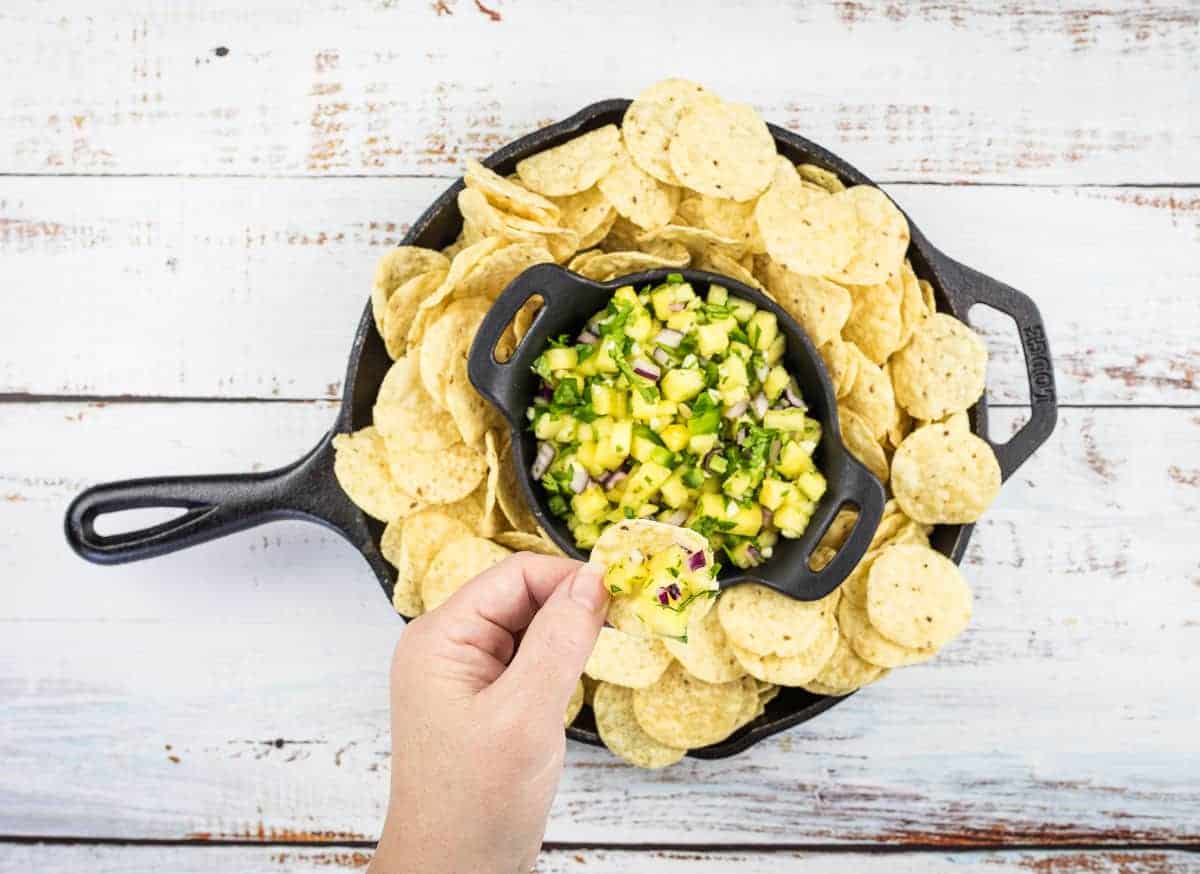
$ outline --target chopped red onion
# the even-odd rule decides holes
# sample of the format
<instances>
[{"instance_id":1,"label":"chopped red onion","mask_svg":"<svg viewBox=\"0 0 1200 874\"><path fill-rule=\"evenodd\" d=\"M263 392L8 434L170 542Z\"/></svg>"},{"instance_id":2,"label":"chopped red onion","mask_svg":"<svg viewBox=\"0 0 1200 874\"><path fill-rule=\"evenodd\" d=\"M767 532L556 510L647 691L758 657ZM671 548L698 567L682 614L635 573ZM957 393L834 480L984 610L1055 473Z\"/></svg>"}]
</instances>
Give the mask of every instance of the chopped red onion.
<instances>
[{"instance_id":1,"label":"chopped red onion","mask_svg":"<svg viewBox=\"0 0 1200 874\"><path fill-rule=\"evenodd\" d=\"M765 395L761 391L751 399L751 404L754 414L757 419L761 420L764 416L769 407L769 403Z\"/></svg>"},{"instance_id":2,"label":"chopped red onion","mask_svg":"<svg viewBox=\"0 0 1200 874\"><path fill-rule=\"evenodd\" d=\"M651 355L658 364L664 367L669 367L672 362L669 355L667 354L663 348L656 347Z\"/></svg>"},{"instance_id":3,"label":"chopped red onion","mask_svg":"<svg viewBox=\"0 0 1200 874\"><path fill-rule=\"evenodd\" d=\"M784 394L791 405L797 407L806 408L798 387L795 380L793 378L785 389Z\"/></svg>"},{"instance_id":4,"label":"chopped red onion","mask_svg":"<svg viewBox=\"0 0 1200 874\"><path fill-rule=\"evenodd\" d=\"M543 381L538 389L538 396L545 400L551 400L553 397L553 391L551 387Z\"/></svg>"},{"instance_id":5,"label":"chopped red onion","mask_svg":"<svg viewBox=\"0 0 1200 874\"><path fill-rule=\"evenodd\" d=\"M707 559L703 550L697 550L691 554L688 560L688 569L694 571L704 568L707 564Z\"/></svg>"},{"instance_id":6,"label":"chopped red onion","mask_svg":"<svg viewBox=\"0 0 1200 874\"><path fill-rule=\"evenodd\" d=\"M544 476L555 457L555 451L552 445L546 442L539 442L537 453L531 468L531 475L535 480L539 480Z\"/></svg>"},{"instance_id":7,"label":"chopped red onion","mask_svg":"<svg viewBox=\"0 0 1200 874\"><path fill-rule=\"evenodd\" d=\"M663 606L667 606L669 603L669 598L667 590L663 588L658 591L657 595L659 603Z\"/></svg>"},{"instance_id":8,"label":"chopped red onion","mask_svg":"<svg viewBox=\"0 0 1200 874\"><path fill-rule=\"evenodd\" d=\"M701 465L703 468L711 473L715 473L710 466L712 459L718 456L720 452L718 448L714 447L703 458Z\"/></svg>"},{"instance_id":9,"label":"chopped red onion","mask_svg":"<svg viewBox=\"0 0 1200 874\"><path fill-rule=\"evenodd\" d=\"M632 363L632 368L635 373L642 377L653 381L657 381L661 375L661 371L659 367L643 358L637 358Z\"/></svg>"},{"instance_id":10,"label":"chopped red onion","mask_svg":"<svg viewBox=\"0 0 1200 874\"><path fill-rule=\"evenodd\" d=\"M744 424L738 428L735 437L735 442L740 446L744 445L745 441L749 434L749 428Z\"/></svg>"},{"instance_id":11,"label":"chopped red onion","mask_svg":"<svg viewBox=\"0 0 1200 874\"><path fill-rule=\"evenodd\" d=\"M760 383L765 382L769 373L769 368L764 364L760 364L755 367L755 375Z\"/></svg>"},{"instance_id":12,"label":"chopped red onion","mask_svg":"<svg viewBox=\"0 0 1200 874\"><path fill-rule=\"evenodd\" d=\"M587 472L582 465L574 462L572 477L570 485L571 490L577 494L582 493L587 487L589 481L589 477Z\"/></svg>"},{"instance_id":13,"label":"chopped red onion","mask_svg":"<svg viewBox=\"0 0 1200 874\"><path fill-rule=\"evenodd\" d=\"M671 583L667 588L667 593L672 600L679 600L681 597L681 591L676 583Z\"/></svg>"},{"instance_id":14,"label":"chopped red onion","mask_svg":"<svg viewBox=\"0 0 1200 874\"><path fill-rule=\"evenodd\" d=\"M676 348L681 342L683 338L683 334L673 329L665 328L655 336L654 341L659 345L671 348Z\"/></svg>"},{"instance_id":15,"label":"chopped red onion","mask_svg":"<svg viewBox=\"0 0 1200 874\"><path fill-rule=\"evenodd\" d=\"M668 307L669 311L674 312L679 312L683 311L686 307L686 302L672 302Z\"/></svg>"},{"instance_id":16,"label":"chopped red onion","mask_svg":"<svg viewBox=\"0 0 1200 874\"><path fill-rule=\"evenodd\" d=\"M578 343L589 344L596 343L600 338L594 334L589 330L586 329L578 335L577 340Z\"/></svg>"},{"instance_id":17,"label":"chopped red onion","mask_svg":"<svg viewBox=\"0 0 1200 874\"><path fill-rule=\"evenodd\" d=\"M750 403L744 399L725 410L724 416L729 419L737 419L745 413Z\"/></svg>"},{"instance_id":18,"label":"chopped red onion","mask_svg":"<svg viewBox=\"0 0 1200 874\"><path fill-rule=\"evenodd\" d=\"M762 525L764 528L770 526L773 520L773 512L764 506L762 510Z\"/></svg>"},{"instance_id":19,"label":"chopped red onion","mask_svg":"<svg viewBox=\"0 0 1200 874\"><path fill-rule=\"evenodd\" d=\"M605 489L609 489L616 485L628 476L628 472L624 470L619 469L608 474L601 479L601 484Z\"/></svg>"},{"instance_id":20,"label":"chopped red onion","mask_svg":"<svg viewBox=\"0 0 1200 874\"><path fill-rule=\"evenodd\" d=\"M682 526L686 521L689 513L683 509L678 509L663 520L665 524L677 526Z\"/></svg>"},{"instance_id":21,"label":"chopped red onion","mask_svg":"<svg viewBox=\"0 0 1200 874\"><path fill-rule=\"evenodd\" d=\"M778 461L781 449L781 441L777 438L772 441L769 451L769 460L772 465L776 464Z\"/></svg>"},{"instance_id":22,"label":"chopped red onion","mask_svg":"<svg viewBox=\"0 0 1200 874\"><path fill-rule=\"evenodd\" d=\"M752 544L747 547L747 552L754 564L758 564L762 562L763 558L762 554L758 548Z\"/></svg>"}]
</instances>

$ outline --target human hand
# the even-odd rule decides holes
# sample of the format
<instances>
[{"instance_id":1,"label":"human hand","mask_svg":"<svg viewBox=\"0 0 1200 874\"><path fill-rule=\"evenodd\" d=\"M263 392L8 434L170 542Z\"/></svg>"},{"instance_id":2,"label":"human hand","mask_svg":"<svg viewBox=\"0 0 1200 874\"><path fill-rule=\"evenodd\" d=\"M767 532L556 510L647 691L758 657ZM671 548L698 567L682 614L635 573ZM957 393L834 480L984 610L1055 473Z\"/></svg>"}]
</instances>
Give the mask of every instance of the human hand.
<instances>
[{"instance_id":1,"label":"human hand","mask_svg":"<svg viewBox=\"0 0 1200 874\"><path fill-rule=\"evenodd\" d=\"M537 856L565 755L564 712L603 623L608 599L600 570L569 559L518 553L473 579L437 609L409 623L395 649L391 671L392 741L391 795L383 835L370 868L371 874L513 874L530 870Z\"/></svg>"}]
</instances>

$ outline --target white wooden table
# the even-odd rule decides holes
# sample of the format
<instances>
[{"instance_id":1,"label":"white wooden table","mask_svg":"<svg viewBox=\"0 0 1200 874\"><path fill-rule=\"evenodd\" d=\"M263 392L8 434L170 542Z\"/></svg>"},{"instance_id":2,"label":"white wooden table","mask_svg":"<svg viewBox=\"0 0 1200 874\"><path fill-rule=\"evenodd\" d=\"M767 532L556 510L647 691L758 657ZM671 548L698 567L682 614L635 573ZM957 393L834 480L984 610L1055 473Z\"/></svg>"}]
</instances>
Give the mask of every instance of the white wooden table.
<instances>
[{"instance_id":1,"label":"white wooden table","mask_svg":"<svg viewBox=\"0 0 1200 874\"><path fill-rule=\"evenodd\" d=\"M598 98L626 95L667 74L691 76L825 145L880 180L946 252L1033 295L1047 318L1063 406L1056 435L1010 483L975 535L965 566L977 592L976 619L964 639L931 666L901 672L826 715L731 759L638 773L597 750L572 744L541 870L546 872L821 871L1200 871L1200 395L1200 7L1194 2L866 2L489 0L296 0L292 3L8 0L0 15L0 872L269 871L364 867L384 809L387 762L385 661L402 626L352 549L315 527L281 523L143 565L101 569L79 562L63 544L60 516L72 495L93 482L136 475L264 469L293 459L331 424L348 346L377 259L468 158ZM999 320L983 318L993 350L994 428L1011 429L1026 401L1015 342Z\"/></svg>"}]
</instances>

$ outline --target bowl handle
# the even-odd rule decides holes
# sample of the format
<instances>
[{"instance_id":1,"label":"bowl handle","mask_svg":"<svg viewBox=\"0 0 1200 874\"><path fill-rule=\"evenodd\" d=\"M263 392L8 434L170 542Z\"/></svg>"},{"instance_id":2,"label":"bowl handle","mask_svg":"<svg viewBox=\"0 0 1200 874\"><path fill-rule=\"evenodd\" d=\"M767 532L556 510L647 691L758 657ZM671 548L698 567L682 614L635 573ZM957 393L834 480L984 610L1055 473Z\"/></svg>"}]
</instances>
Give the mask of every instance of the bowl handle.
<instances>
[{"instance_id":1,"label":"bowl handle","mask_svg":"<svg viewBox=\"0 0 1200 874\"><path fill-rule=\"evenodd\" d=\"M813 571L808 563L819 537L814 537L806 555L787 566L777 578L769 580L759 575L754 567L721 580L721 589L750 581L767 586L798 600L815 601L829 595L844 581L866 553L881 520L886 498L883 487L867 469L847 452L842 470L832 497L822 500L822 507L809 523L810 529L823 535L842 506L848 503L856 507L858 516L848 537L829 563L819 571Z\"/></svg>"},{"instance_id":2,"label":"bowl handle","mask_svg":"<svg viewBox=\"0 0 1200 874\"><path fill-rule=\"evenodd\" d=\"M477 391L497 408L515 431L525 427L525 396L519 387L521 369L531 365L535 354L549 338L565 331L603 307L613 290L590 282L555 264L539 264L526 270L510 283L486 315L479 327L468 356L468 376ZM525 334L504 363L495 357L495 349L519 310L535 295L541 295L543 303Z\"/></svg>"},{"instance_id":3,"label":"bowl handle","mask_svg":"<svg viewBox=\"0 0 1200 874\"><path fill-rule=\"evenodd\" d=\"M1011 287L937 252L935 259L936 269L944 275L945 288L964 312L977 303L986 305L1010 316L1015 322L1022 345L1031 405L1030 418L1020 430L1004 443L998 443L985 436L996 455L1000 465L1003 480L1007 480L1051 435L1057 422L1057 401L1054 375L1044 322L1036 305L1028 296Z\"/></svg>"},{"instance_id":4,"label":"bowl handle","mask_svg":"<svg viewBox=\"0 0 1200 874\"><path fill-rule=\"evenodd\" d=\"M102 565L122 564L163 555L278 519L300 518L326 525L359 546L361 521L339 488L333 474L332 431L304 457L286 467L263 473L137 479L97 485L75 497L65 516L65 534L70 547L85 560ZM146 508L176 508L184 511L179 516L159 524L111 535L98 534L95 523L103 515Z\"/></svg>"}]
</instances>

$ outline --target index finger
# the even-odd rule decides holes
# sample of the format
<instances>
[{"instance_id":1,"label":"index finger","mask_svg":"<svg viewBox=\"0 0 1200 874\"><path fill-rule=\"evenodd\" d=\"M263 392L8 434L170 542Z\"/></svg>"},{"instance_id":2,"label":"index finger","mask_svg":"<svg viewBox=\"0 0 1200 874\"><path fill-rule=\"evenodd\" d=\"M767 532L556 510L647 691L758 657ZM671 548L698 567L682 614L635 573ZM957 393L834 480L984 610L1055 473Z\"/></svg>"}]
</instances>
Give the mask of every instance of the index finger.
<instances>
[{"instance_id":1,"label":"index finger","mask_svg":"<svg viewBox=\"0 0 1200 874\"><path fill-rule=\"evenodd\" d=\"M513 555L474 578L451 596L444 605L446 612L476 616L516 636L527 627L538 610L563 581L571 577L582 563L568 558L521 552Z\"/></svg>"}]
</instances>

